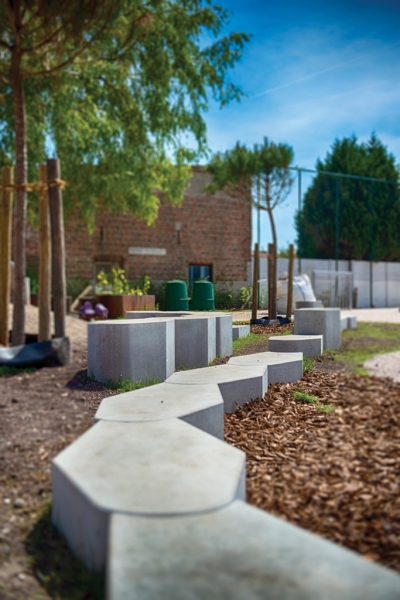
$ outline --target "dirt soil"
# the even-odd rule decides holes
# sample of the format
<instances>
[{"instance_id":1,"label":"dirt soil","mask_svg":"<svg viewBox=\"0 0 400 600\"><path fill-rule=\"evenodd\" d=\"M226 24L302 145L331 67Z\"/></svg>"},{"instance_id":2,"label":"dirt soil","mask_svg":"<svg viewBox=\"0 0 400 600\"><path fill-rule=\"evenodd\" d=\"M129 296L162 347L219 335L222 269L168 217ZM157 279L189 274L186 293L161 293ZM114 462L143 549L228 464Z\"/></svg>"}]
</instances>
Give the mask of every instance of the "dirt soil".
<instances>
[{"instance_id":1,"label":"dirt soil","mask_svg":"<svg viewBox=\"0 0 400 600\"><path fill-rule=\"evenodd\" d=\"M294 384L277 384L270 387L264 399L257 399L239 408L236 413L225 416L225 440L247 453L247 498L250 503L275 515L358 552L366 558L400 571L400 466L399 462L400 434L400 385L389 379L369 378L343 373L312 373L305 373L303 380ZM334 413L321 412L314 404L305 404L293 398L294 389L319 397L319 404L334 407Z\"/></svg>"},{"instance_id":2,"label":"dirt soil","mask_svg":"<svg viewBox=\"0 0 400 600\"><path fill-rule=\"evenodd\" d=\"M396 412L400 387L385 380L375 379L369 388L366 380L333 373L325 376L311 375L297 385L306 386L336 405L336 411L331 415L320 414L311 406L295 403L290 397L290 388L276 386L269 391L265 401L260 400L227 419L227 440L248 451L248 485L250 501L273 512L356 549L363 554L398 569L400 560L399 533L399 469L394 460L398 456L399 440L398 418ZM0 600L16 600L57 598L71 600L103 597L104 579L86 572L68 550L65 543L52 527L49 509L51 497L51 459L93 424L93 417L101 399L114 393L86 378L86 323L68 316L66 332L70 335L73 351L71 365L0 377ZM243 352L249 353L266 351L268 335L282 333L291 325L271 329L253 325L252 332L260 334L260 339ZM27 307L27 333L37 333L37 308ZM320 366L325 372L331 366L324 357ZM244 423L245 410L249 412L249 422Z\"/></svg>"}]
</instances>

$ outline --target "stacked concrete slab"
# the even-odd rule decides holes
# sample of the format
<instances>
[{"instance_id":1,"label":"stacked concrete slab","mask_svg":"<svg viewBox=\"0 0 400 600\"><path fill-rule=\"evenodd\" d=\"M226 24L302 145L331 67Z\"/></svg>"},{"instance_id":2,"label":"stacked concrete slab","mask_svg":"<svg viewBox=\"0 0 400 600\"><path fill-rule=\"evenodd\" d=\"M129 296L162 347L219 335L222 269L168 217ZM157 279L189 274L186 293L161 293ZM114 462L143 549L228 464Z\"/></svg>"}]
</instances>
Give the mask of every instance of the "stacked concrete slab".
<instances>
[{"instance_id":1,"label":"stacked concrete slab","mask_svg":"<svg viewBox=\"0 0 400 600\"><path fill-rule=\"evenodd\" d=\"M294 324L293 333L296 335L323 335L323 346L325 350L328 349L335 350L340 348L341 344L341 333L340 312L340 308L303 308L294 310Z\"/></svg>"},{"instance_id":2,"label":"stacked concrete slab","mask_svg":"<svg viewBox=\"0 0 400 600\"><path fill-rule=\"evenodd\" d=\"M245 503L245 456L243 452L221 441L223 409L234 410L236 405L264 394L268 384L276 380L287 382L301 377L302 354L268 353L233 358L225 365L175 373L161 384L103 400L96 414L96 424L55 458L52 465L53 491L53 522L66 538L71 549L92 570L106 569L106 600L211 600L312 599L392 599L399 598L400 578L382 567L366 562L357 555L272 516Z\"/></svg>"},{"instance_id":3,"label":"stacked concrete slab","mask_svg":"<svg viewBox=\"0 0 400 600\"><path fill-rule=\"evenodd\" d=\"M162 312L132 311L127 313L127 319L92 322L88 324L88 375L101 382L125 379L148 381L155 379L161 382L166 380L176 369L205 367L216 358L232 355L232 314L212 312Z\"/></svg>"}]
</instances>

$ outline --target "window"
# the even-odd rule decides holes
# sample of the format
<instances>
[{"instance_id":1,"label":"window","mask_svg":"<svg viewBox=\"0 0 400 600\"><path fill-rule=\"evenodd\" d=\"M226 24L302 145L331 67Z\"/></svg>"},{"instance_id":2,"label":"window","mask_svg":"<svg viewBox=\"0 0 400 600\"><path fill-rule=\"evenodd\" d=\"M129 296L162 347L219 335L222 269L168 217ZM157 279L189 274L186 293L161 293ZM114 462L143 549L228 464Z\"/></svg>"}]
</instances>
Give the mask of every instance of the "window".
<instances>
[{"instance_id":1,"label":"window","mask_svg":"<svg viewBox=\"0 0 400 600\"><path fill-rule=\"evenodd\" d=\"M212 265L189 265L189 286L193 291L194 282L199 279L205 279L211 281L212 279Z\"/></svg>"}]
</instances>

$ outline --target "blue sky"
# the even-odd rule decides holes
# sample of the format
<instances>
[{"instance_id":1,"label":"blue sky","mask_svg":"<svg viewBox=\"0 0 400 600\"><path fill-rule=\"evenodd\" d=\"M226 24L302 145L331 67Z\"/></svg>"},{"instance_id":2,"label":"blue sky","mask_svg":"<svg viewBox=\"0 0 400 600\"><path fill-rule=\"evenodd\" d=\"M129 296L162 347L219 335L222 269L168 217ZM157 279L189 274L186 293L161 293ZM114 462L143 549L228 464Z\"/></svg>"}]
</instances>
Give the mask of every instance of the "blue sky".
<instances>
[{"instance_id":1,"label":"blue sky","mask_svg":"<svg viewBox=\"0 0 400 600\"><path fill-rule=\"evenodd\" d=\"M212 102L205 118L207 124L209 145L212 151L222 151L232 147L238 140L250 146L262 142L264 136L275 142L287 143L293 147L295 155L294 165L314 169L317 158L324 158L336 138L354 135L361 141L366 141L374 131L400 164L400 0L336 0L330 3L311 0L285 0L278 2L255 0L215 0L215 3L232 10L229 29L252 34L252 39L246 46L242 60L231 73L231 79L242 88L246 95L239 104L234 102L221 110ZM298 202L296 182L286 202L275 210L279 248L295 240L294 215ZM267 217L263 213L261 223L261 245L266 247L271 238ZM311 181L311 176L303 174L303 191Z\"/></svg>"}]
</instances>

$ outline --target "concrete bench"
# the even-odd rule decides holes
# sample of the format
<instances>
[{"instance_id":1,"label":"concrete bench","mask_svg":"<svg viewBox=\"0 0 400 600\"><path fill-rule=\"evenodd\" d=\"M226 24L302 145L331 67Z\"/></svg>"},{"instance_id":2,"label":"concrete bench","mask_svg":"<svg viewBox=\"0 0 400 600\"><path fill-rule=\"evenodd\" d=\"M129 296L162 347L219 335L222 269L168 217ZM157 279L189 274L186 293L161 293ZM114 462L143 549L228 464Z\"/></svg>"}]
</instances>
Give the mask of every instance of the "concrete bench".
<instances>
[{"instance_id":1,"label":"concrete bench","mask_svg":"<svg viewBox=\"0 0 400 600\"><path fill-rule=\"evenodd\" d=\"M353 316L351 317L345 317L341 318L341 331L343 331L346 329L357 329L357 317Z\"/></svg>"},{"instance_id":2,"label":"concrete bench","mask_svg":"<svg viewBox=\"0 0 400 600\"><path fill-rule=\"evenodd\" d=\"M322 308L322 302L317 300L313 301L308 300L299 300L301 301L296 301L296 309L309 308Z\"/></svg>"},{"instance_id":3,"label":"concrete bench","mask_svg":"<svg viewBox=\"0 0 400 600\"><path fill-rule=\"evenodd\" d=\"M136 422L159 421L174 418L178 418L220 439L224 438L224 404L218 385L210 384L187 386L162 383L153 386L120 394L103 399L95 415L95 420L123 422Z\"/></svg>"},{"instance_id":4,"label":"concrete bench","mask_svg":"<svg viewBox=\"0 0 400 600\"><path fill-rule=\"evenodd\" d=\"M168 384L177 384L186 386L203 385L206 383L218 384L224 403L224 408L225 412L234 413L238 405L242 405L251 400L258 397L263 397L268 387L268 371L266 366L262 364L244 367L232 364L218 366L179 372L174 373L166 382Z\"/></svg>"},{"instance_id":5,"label":"concrete bench","mask_svg":"<svg viewBox=\"0 0 400 600\"><path fill-rule=\"evenodd\" d=\"M149 318L134 321L122 320L114 320L100 321L88 323L88 375L97 381L104 382L111 380L116 382L121 379L129 379L133 381L148 381L155 379L162 381L169 377L175 370L175 324L171 320L156 318Z\"/></svg>"},{"instance_id":6,"label":"concrete bench","mask_svg":"<svg viewBox=\"0 0 400 600\"><path fill-rule=\"evenodd\" d=\"M238 500L220 510L207 514L170 519L135 517L118 514L112 516L110 544L113 551L109 556L107 571L107 600L267 600L394 600L399 598L400 578L396 573L367 561L354 553Z\"/></svg>"},{"instance_id":7,"label":"concrete bench","mask_svg":"<svg viewBox=\"0 0 400 600\"><path fill-rule=\"evenodd\" d=\"M264 352L255 354L233 357L228 360L228 365L233 365L245 367L261 365L265 366L268 370L268 384L281 383L288 383L296 381L302 378L303 374L303 354L298 352L296 353L284 353Z\"/></svg>"},{"instance_id":8,"label":"concrete bench","mask_svg":"<svg viewBox=\"0 0 400 600\"><path fill-rule=\"evenodd\" d=\"M232 328L232 340L235 340L239 338L244 337L250 334L250 325L233 325Z\"/></svg>"},{"instance_id":9,"label":"concrete bench","mask_svg":"<svg viewBox=\"0 0 400 600\"><path fill-rule=\"evenodd\" d=\"M335 350L340 349L341 343L341 333L340 312L340 308L305 308L301 309L295 309L294 314L294 324L293 333L296 335L323 335L323 340L324 350L328 349Z\"/></svg>"},{"instance_id":10,"label":"concrete bench","mask_svg":"<svg viewBox=\"0 0 400 600\"><path fill-rule=\"evenodd\" d=\"M236 498L245 499L245 453L178 419L137 423L99 422L63 451L52 462L53 495L52 500L52 522L65 537L74 554L82 560L89 569L102 570L106 562L110 515L116 513L152 516L173 517L216 510L230 503Z\"/></svg>"},{"instance_id":11,"label":"concrete bench","mask_svg":"<svg viewBox=\"0 0 400 600\"><path fill-rule=\"evenodd\" d=\"M323 350L323 335L286 335L284 336L273 336L268 339L268 350L272 352L288 353L297 352L302 352L304 356L318 356L322 354Z\"/></svg>"}]
</instances>

